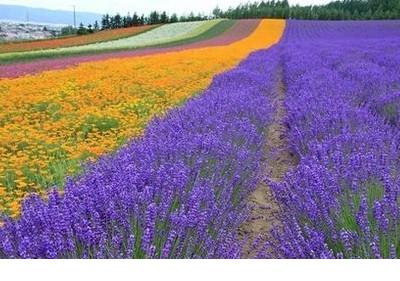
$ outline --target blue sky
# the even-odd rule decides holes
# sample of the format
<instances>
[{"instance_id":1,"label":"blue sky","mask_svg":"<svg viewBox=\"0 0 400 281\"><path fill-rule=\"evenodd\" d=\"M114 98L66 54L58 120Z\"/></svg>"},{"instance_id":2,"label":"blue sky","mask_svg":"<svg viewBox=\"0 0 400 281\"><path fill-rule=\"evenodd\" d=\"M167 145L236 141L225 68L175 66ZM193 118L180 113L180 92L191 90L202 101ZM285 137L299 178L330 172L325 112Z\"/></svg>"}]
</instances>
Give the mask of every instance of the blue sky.
<instances>
[{"instance_id":1,"label":"blue sky","mask_svg":"<svg viewBox=\"0 0 400 281\"><path fill-rule=\"evenodd\" d=\"M129 11L137 11L140 13L146 13L152 10L165 10L170 13L175 11L181 14L189 13L191 11L208 13L217 5L222 8L226 8L247 2L247 0L198 0L194 1L172 0L0 0L0 4L6 4L21 5L54 9L68 10L72 9L72 5L76 5L78 11L85 11L101 13L120 13L125 14ZM303 5L310 4L321 4L331 2L328 0L288 0L292 4L299 4Z\"/></svg>"}]
</instances>

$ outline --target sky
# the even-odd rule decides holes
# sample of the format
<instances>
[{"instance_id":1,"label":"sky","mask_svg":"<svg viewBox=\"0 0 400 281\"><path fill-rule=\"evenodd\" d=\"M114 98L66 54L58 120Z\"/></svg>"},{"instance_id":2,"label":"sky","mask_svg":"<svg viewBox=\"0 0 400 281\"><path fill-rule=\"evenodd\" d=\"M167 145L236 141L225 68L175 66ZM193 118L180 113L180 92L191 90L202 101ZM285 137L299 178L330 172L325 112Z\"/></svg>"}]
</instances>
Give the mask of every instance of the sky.
<instances>
[{"instance_id":1,"label":"sky","mask_svg":"<svg viewBox=\"0 0 400 281\"><path fill-rule=\"evenodd\" d=\"M128 11L132 12L136 11L139 13L147 13L152 10L165 11L169 13L176 12L179 14L187 14L191 11L204 13L208 14L218 5L220 8L225 9L231 6L236 6L241 3L245 3L249 0L197 0L193 1L175 0L0 0L0 4L9 4L45 8L63 10L68 10L72 9L72 5L76 5L77 11L93 12L102 14L107 13L115 14L116 13L127 14ZM289 0L289 4L298 4L302 5L317 4L324 4L330 2L330 0Z\"/></svg>"}]
</instances>

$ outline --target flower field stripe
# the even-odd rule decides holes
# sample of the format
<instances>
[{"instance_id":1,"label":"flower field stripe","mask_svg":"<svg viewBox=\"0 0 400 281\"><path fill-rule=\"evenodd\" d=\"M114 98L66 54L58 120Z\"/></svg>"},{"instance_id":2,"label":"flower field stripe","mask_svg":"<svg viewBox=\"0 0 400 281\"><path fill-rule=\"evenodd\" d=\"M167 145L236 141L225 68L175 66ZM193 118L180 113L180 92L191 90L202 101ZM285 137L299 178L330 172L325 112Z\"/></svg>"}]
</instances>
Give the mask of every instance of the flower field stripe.
<instances>
[{"instance_id":1,"label":"flower field stripe","mask_svg":"<svg viewBox=\"0 0 400 281\"><path fill-rule=\"evenodd\" d=\"M0 79L0 158L0 190L1 196L0 211L10 215L18 215L21 201L27 194L34 193L42 194L51 186L63 186L67 176L81 173L81 162L96 159L104 154L112 152L123 144L129 139L141 136L149 120L157 116L162 116L171 109L182 104L189 98L206 89L210 84L214 75L232 68L251 52L262 48L266 48L278 42L285 26L285 22L277 20L263 20L251 35L228 46L211 47L136 58L113 59L105 61L83 63L76 67L62 70L50 71L33 76L27 76L14 79Z\"/></svg>"},{"instance_id":2,"label":"flower field stripe","mask_svg":"<svg viewBox=\"0 0 400 281\"><path fill-rule=\"evenodd\" d=\"M233 27L228 29L220 35L210 39L202 40L197 42L171 47L157 47L145 48L137 50L126 51L110 52L99 54L73 56L66 58L58 58L37 60L33 62L18 63L14 63L10 65L0 65L0 77L9 77L9 78L22 76L28 74L33 74L48 70L61 69L76 65L83 62L99 61L114 58L134 57L161 54L185 50L189 49L229 45L237 41L239 41L247 37L256 30L261 20L239 20ZM218 25L225 24L226 20L208 31L213 33L213 30L218 28Z\"/></svg>"},{"instance_id":3,"label":"flower field stripe","mask_svg":"<svg viewBox=\"0 0 400 281\"><path fill-rule=\"evenodd\" d=\"M217 36L213 36L212 38L204 38L201 40L192 41L194 40L186 41L191 44L186 44L174 49L172 48L167 49L167 51L172 51L190 49L208 47L219 46L223 46L232 44L245 38L248 36L257 28L261 21L259 20L236 20L232 26L226 30L221 34ZM229 27L230 23L223 22Z\"/></svg>"},{"instance_id":4,"label":"flower field stripe","mask_svg":"<svg viewBox=\"0 0 400 281\"><path fill-rule=\"evenodd\" d=\"M4 53L23 52L37 50L51 49L63 47L67 47L84 45L101 42L119 39L132 36L152 29L157 27L157 25L149 25L145 26L141 26L117 29L108 30L104 30L91 34L79 36L70 36L62 38L58 38L41 40L16 42L4 43L0 44L0 53Z\"/></svg>"},{"instance_id":5,"label":"flower field stripe","mask_svg":"<svg viewBox=\"0 0 400 281\"><path fill-rule=\"evenodd\" d=\"M85 174L74 180L69 180L62 195L55 190L49 194L48 201L34 194L24 202L22 214L18 220L7 220L0 230L0 257L15 258L238 258L242 247L236 238L238 228L246 217L246 198L260 178L259 164L262 157L265 140L265 129L271 121L274 112L268 99L276 82L276 71L278 64L276 47L251 55L236 68L216 76L208 89L200 95L191 99L183 106L167 113L165 117L153 120L148 127L143 137L134 140L114 154L102 157L97 163L88 166ZM246 41L241 43L254 46L267 44ZM265 35L263 27L271 27L266 20L261 26L261 34Z\"/></svg>"},{"instance_id":6,"label":"flower field stripe","mask_svg":"<svg viewBox=\"0 0 400 281\"><path fill-rule=\"evenodd\" d=\"M206 28L202 27L202 32L197 32L198 35L180 40L174 41L170 43L165 43L158 45L151 46L151 48L161 47L164 48L172 47L176 46L187 45L200 42L211 40L218 37L222 34L223 34L233 27L238 21L236 20L222 20L217 23L210 28L208 27Z\"/></svg>"},{"instance_id":7,"label":"flower field stripe","mask_svg":"<svg viewBox=\"0 0 400 281\"><path fill-rule=\"evenodd\" d=\"M300 164L287 174L284 181L273 185L274 192L283 209L282 225L273 232L273 238L267 246L263 255L281 258L400 258L400 252L400 129L399 123L400 109L400 58L398 50L400 43L400 21L342 22L323 22L289 21L281 46L287 92L286 104L288 113L289 137L291 148L300 158Z\"/></svg>"},{"instance_id":8,"label":"flower field stripe","mask_svg":"<svg viewBox=\"0 0 400 281\"><path fill-rule=\"evenodd\" d=\"M194 37L198 36L218 24L221 20L208 20L210 21L187 22L182 22L163 25L160 26L143 33L125 38L91 44L61 48L42 50L23 52L10 53L0 54L0 62L1 64L24 60L29 60L41 58L48 58L60 56L67 56L80 54L106 52L111 51L118 51L130 49L134 49L182 41Z\"/></svg>"}]
</instances>

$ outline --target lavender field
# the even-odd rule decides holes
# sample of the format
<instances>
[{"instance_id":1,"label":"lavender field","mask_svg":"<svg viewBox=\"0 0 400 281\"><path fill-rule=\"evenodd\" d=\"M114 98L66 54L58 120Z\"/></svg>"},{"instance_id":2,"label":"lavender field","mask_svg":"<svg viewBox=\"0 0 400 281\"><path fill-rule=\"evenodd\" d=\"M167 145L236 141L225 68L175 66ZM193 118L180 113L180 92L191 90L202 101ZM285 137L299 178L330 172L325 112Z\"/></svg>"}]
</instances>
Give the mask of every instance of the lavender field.
<instances>
[{"instance_id":1,"label":"lavender field","mask_svg":"<svg viewBox=\"0 0 400 281\"><path fill-rule=\"evenodd\" d=\"M0 230L0 258L208 258L400 258L400 21L312 21L288 20L280 42L268 49L254 52L235 68L215 76L209 88L163 116L152 120L141 137L133 140L116 152L86 166L84 175L68 179L63 192L56 188L45 198L34 194L25 200L19 219L6 218Z\"/></svg>"},{"instance_id":2,"label":"lavender field","mask_svg":"<svg viewBox=\"0 0 400 281\"><path fill-rule=\"evenodd\" d=\"M290 148L300 159L298 166L287 174L284 181L272 185L276 198L283 209L281 228L275 230L266 254L283 258L400 258L400 215L399 210L400 162L400 55L399 51L400 35L399 22L311 22L290 22L281 49L287 95L286 104L288 114L286 119Z\"/></svg>"}]
</instances>

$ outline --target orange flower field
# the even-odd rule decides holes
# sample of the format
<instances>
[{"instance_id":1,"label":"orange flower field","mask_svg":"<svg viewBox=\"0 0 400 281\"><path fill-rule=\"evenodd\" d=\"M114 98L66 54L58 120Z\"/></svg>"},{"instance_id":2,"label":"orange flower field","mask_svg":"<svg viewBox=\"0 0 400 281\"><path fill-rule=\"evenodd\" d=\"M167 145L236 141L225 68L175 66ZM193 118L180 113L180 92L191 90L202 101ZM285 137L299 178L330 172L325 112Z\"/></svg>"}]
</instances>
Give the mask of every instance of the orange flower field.
<instances>
[{"instance_id":1,"label":"orange flower field","mask_svg":"<svg viewBox=\"0 0 400 281\"><path fill-rule=\"evenodd\" d=\"M21 200L28 194L34 192L43 193L49 187L56 185L62 187L66 176L79 174L82 161L94 160L102 154L112 152L131 138L140 136L149 120L165 113L170 109L179 105L189 98L207 88L215 74L230 69L254 50L268 47L279 41L285 27L285 20L263 20L258 27L249 37L228 46L212 47L151 56L108 60L104 61L85 63L73 68L45 72L37 75L11 79L0 79L0 169L0 212L12 215L18 215Z\"/></svg>"},{"instance_id":2,"label":"orange flower field","mask_svg":"<svg viewBox=\"0 0 400 281\"><path fill-rule=\"evenodd\" d=\"M104 30L83 36L71 36L62 38L39 40L28 42L20 41L22 42L12 42L8 43L0 44L0 53L30 51L48 49L58 48L65 47L77 46L106 41L114 40L135 35L140 33L151 29L157 27L157 25L144 25L146 26L141 26L117 29Z\"/></svg>"}]
</instances>

